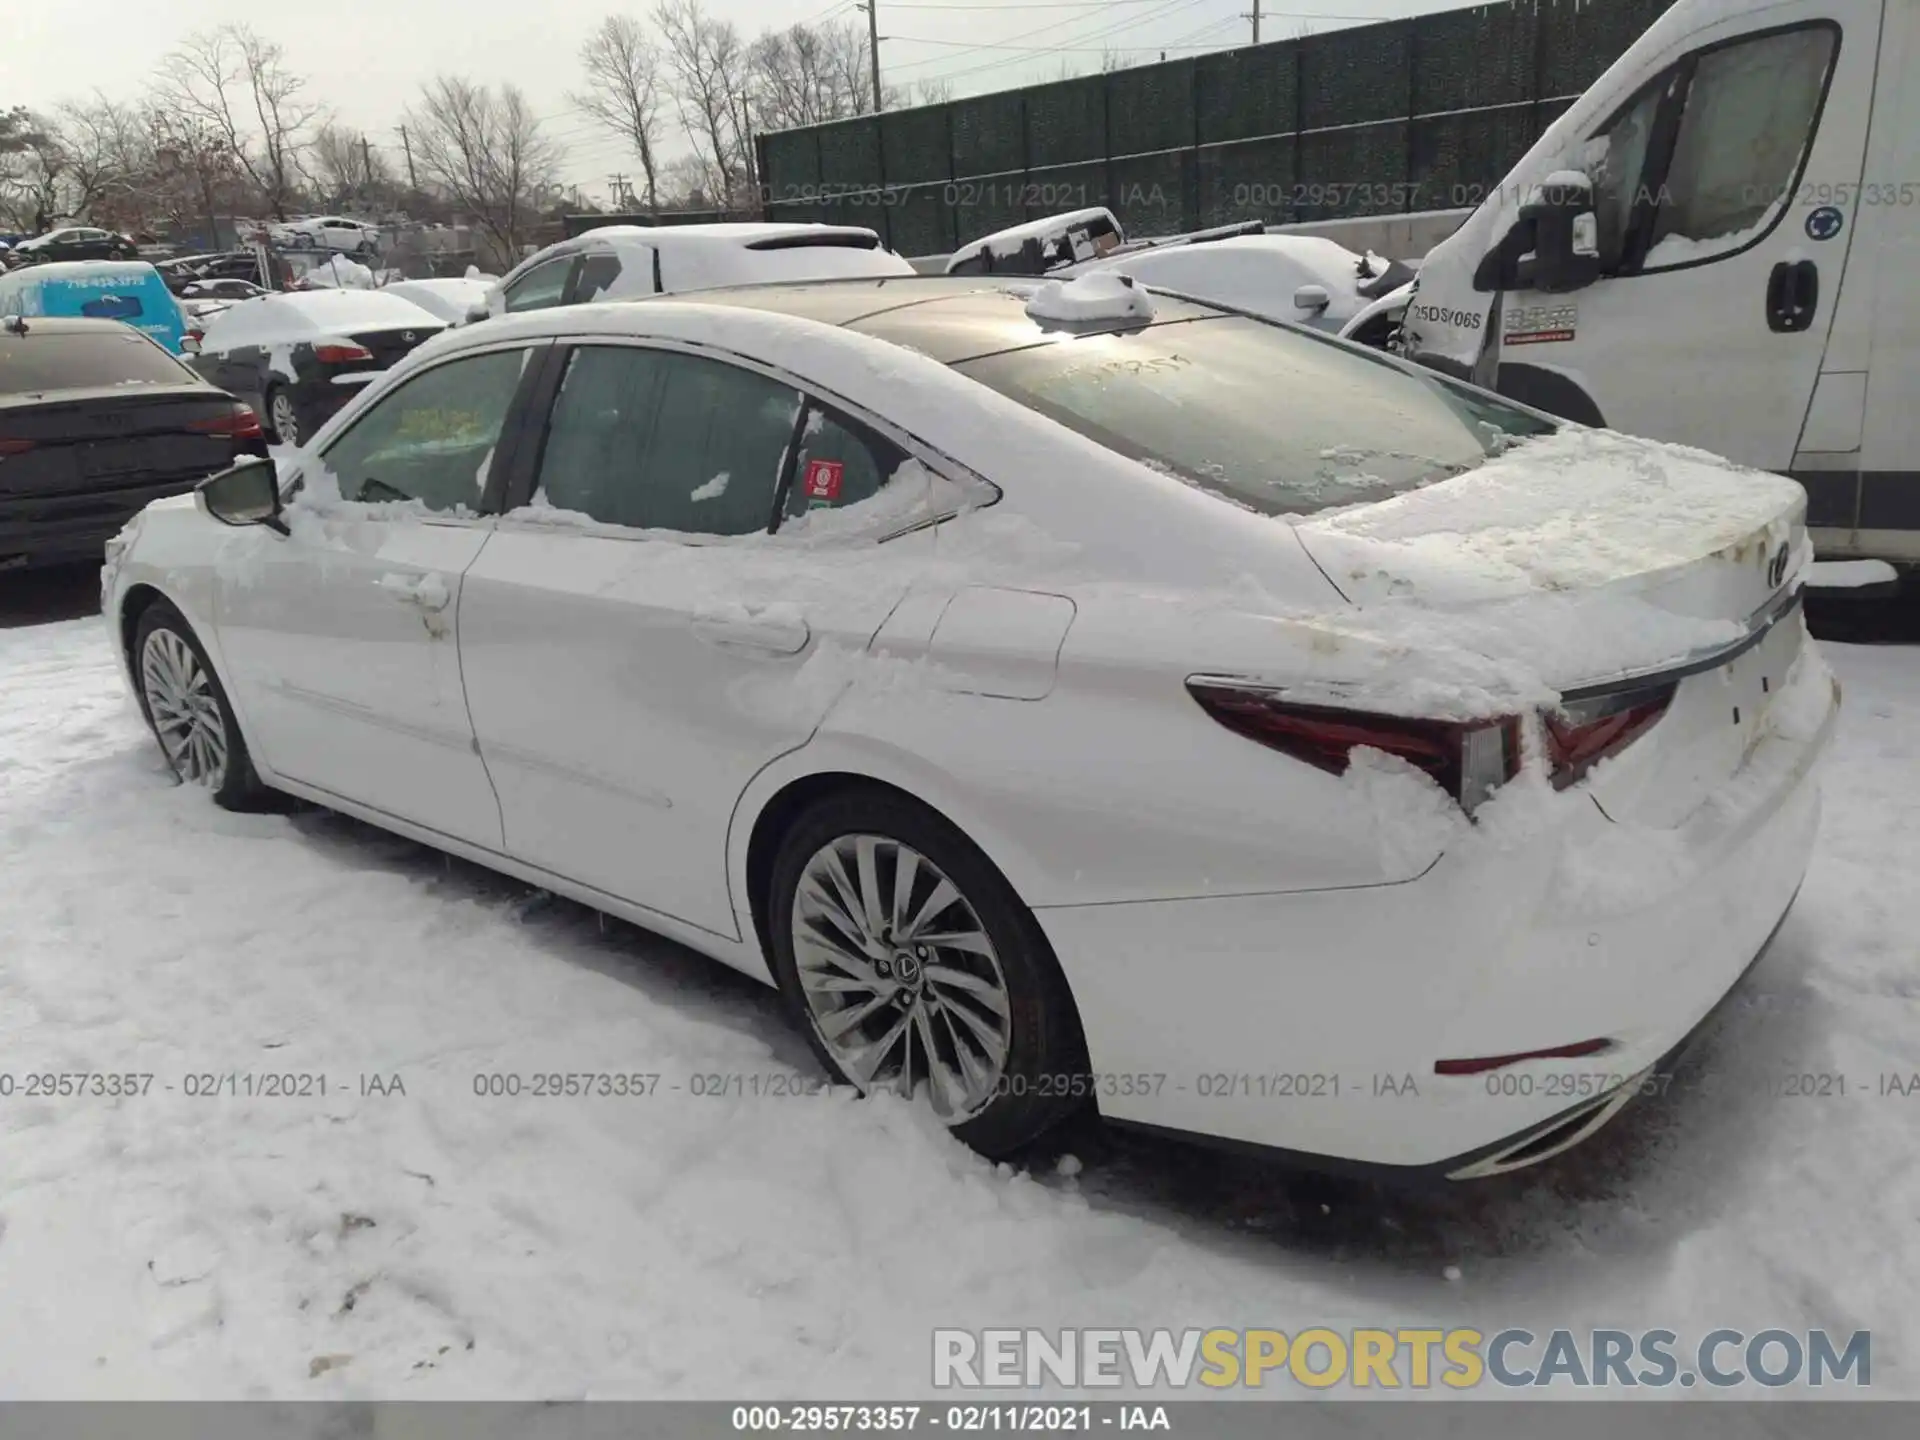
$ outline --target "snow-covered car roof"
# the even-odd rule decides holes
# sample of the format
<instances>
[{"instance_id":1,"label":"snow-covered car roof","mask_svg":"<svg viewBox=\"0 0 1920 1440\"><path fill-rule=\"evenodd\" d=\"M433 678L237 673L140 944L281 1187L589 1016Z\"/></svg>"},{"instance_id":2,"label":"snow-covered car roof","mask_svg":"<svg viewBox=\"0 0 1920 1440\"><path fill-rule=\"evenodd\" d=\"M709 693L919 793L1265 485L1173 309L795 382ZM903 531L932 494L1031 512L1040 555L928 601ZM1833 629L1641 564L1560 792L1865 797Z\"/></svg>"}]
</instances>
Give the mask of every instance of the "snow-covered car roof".
<instances>
[{"instance_id":1,"label":"snow-covered car roof","mask_svg":"<svg viewBox=\"0 0 1920 1440\"><path fill-rule=\"evenodd\" d=\"M438 332L445 323L416 304L381 291L323 289L308 291L269 294L237 302L213 319L202 342L202 351L221 351L244 345L293 345L323 336L378 329L412 329Z\"/></svg>"},{"instance_id":2,"label":"snow-covered car roof","mask_svg":"<svg viewBox=\"0 0 1920 1440\"><path fill-rule=\"evenodd\" d=\"M382 287L380 292L408 300L449 323L463 322L475 307L484 306L492 285L492 281L457 277L438 277L394 282Z\"/></svg>"},{"instance_id":3,"label":"snow-covered car roof","mask_svg":"<svg viewBox=\"0 0 1920 1440\"><path fill-rule=\"evenodd\" d=\"M719 222L704 224L665 226L603 226L549 246L519 263L499 282L502 289L531 269L554 258L600 250L645 249L658 258L660 290L671 293L726 285L915 274L909 261L884 247L876 231L863 227L777 222ZM653 292L650 284L641 291L619 283L602 298Z\"/></svg>"},{"instance_id":4,"label":"snow-covered car roof","mask_svg":"<svg viewBox=\"0 0 1920 1440\"><path fill-rule=\"evenodd\" d=\"M1370 259L1326 238L1272 233L1139 249L1097 259L1053 273L1057 276L1109 271L1130 276L1149 286L1168 289L1272 319L1337 329L1369 303L1359 286L1385 272L1387 262L1369 263ZM1327 291L1326 309L1304 309L1293 304L1297 289L1314 284Z\"/></svg>"}]
</instances>

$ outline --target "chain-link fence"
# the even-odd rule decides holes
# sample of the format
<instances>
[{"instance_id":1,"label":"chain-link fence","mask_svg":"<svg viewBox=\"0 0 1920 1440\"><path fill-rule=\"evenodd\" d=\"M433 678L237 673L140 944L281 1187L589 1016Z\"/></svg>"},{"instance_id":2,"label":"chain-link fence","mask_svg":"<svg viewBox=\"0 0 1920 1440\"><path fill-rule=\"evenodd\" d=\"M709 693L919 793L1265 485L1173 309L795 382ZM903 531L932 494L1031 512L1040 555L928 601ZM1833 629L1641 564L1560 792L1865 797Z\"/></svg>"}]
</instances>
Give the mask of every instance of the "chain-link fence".
<instances>
[{"instance_id":1,"label":"chain-link fence","mask_svg":"<svg viewBox=\"0 0 1920 1440\"><path fill-rule=\"evenodd\" d=\"M1497 3L1118 71L758 137L767 219L867 224L901 254L940 254L982 234L1063 210L1104 204L1136 235L1168 234L1250 218L1280 224L1475 206L1557 116L1663 12L1673 0L1507 0Z\"/></svg>"}]
</instances>

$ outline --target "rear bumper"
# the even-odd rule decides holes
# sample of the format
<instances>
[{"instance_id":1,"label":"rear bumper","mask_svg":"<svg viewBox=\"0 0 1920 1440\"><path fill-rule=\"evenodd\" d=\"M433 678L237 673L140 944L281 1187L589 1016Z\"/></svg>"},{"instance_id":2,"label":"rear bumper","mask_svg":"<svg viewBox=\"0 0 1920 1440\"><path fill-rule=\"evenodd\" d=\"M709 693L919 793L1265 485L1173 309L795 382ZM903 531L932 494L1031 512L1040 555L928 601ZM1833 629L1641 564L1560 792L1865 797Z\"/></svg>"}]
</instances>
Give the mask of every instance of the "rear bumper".
<instances>
[{"instance_id":1,"label":"rear bumper","mask_svg":"<svg viewBox=\"0 0 1920 1440\"><path fill-rule=\"evenodd\" d=\"M101 560L107 540L119 532L132 517L153 501L190 492L206 477L197 475L152 484L64 496L23 499L0 498L0 571ZM238 452L251 454L250 445L265 453L264 442L242 442Z\"/></svg>"},{"instance_id":2,"label":"rear bumper","mask_svg":"<svg viewBox=\"0 0 1920 1440\"><path fill-rule=\"evenodd\" d=\"M1535 1136L1593 1117L1519 1160L1545 1159L1609 1120L1727 995L1779 927L1809 862L1820 809L1815 768L1837 716L1837 691L1817 661L1804 680L1810 727L1762 739L1730 791L1674 830L1646 836L1616 825L1574 791L1563 831L1495 855L1444 858L1404 884L1329 891L1038 910L1078 1002L1102 1115L1118 1121L1287 1154L1318 1168L1420 1177L1497 1171ZM1607 1050L1581 1059L1532 1059L1474 1075L1437 1075L1435 1061L1527 1053L1599 1038ZM1594 886L1592 874L1641 844L1685 861L1684 870L1653 867L1631 884Z\"/></svg>"}]
</instances>

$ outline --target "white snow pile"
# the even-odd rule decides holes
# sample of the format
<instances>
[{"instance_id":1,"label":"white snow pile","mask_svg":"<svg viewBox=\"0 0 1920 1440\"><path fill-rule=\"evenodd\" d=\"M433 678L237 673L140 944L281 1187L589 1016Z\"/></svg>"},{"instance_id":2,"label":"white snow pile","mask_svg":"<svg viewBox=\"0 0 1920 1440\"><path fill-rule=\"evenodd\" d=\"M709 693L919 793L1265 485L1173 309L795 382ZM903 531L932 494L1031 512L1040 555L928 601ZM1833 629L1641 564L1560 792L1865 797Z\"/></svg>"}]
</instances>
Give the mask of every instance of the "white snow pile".
<instances>
[{"instance_id":1,"label":"white snow pile","mask_svg":"<svg viewBox=\"0 0 1920 1440\"><path fill-rule=\"evenodd\" d=\"M1026 313L1036 321L1069 324L1127 319L1150 321L1155 313L1148 292L1127 275L1097 271L1065 280L1047 281L1033 291L1027 302Z\"/></svg>"},{"instance_id":2,"label":"white snow pile","mask_svg":"<svg viewBox=\"0 0 1920 1440\"><path fill-rule=\"evenodd\" d=\"M370 290L376 287L376 274L368 267L338 254L309 268L301 278L300 284L307 288L326 288Z\"/></svg>"}]
</instances>

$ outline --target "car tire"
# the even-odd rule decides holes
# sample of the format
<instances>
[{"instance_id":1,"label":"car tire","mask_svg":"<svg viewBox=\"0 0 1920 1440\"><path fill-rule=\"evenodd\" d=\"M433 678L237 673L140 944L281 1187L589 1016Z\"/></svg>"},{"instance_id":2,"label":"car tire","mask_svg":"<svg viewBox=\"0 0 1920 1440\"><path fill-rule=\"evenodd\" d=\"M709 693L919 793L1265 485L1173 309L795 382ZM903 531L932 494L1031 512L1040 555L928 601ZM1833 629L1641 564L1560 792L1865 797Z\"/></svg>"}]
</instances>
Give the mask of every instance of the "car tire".
<instances>
[{"instance_id":1,"label":"car tire","mask_svg":"<svg viewBox=\"0 0 1920 1440\"><path fill-rule=\"evenodd\" d=\"M229 699L201 643L179 611L167 601L156 600L141 613L134 636L130 665L141 710L172 771L182 784L197 784L211 791L216 803L229 810L248 811L267 808L276 797L257 775Z\"/></svg>"},{"instance_id":2,"label":"car tire","mask_svg":"<svg viewBox=\"0 0 1920 1440\"><path fill-rule=\"evenodd\" d=\"M803 1033L828 1074L864 1092L886 1088L919 1091L958 1139L991 1158L1005 1157L1039 1138L1082 1106L1090 1091L1084 1040L1070 992L1039 924L992 862L952 823L901 793L875 786L838 791L803 810L786 831L772 866L767 912L775 977Z\"/></svg>"},{"instance_id":3,"label":"car tire","mask_svg":"<svg viewBox=\"0 0 1920 1440\"><path fill-rule=\"evenodd\" d=\"M265 397L266 419L263 429L271 434L276 443L297 447L304 443L310 429L290 390L282 386L274 386L269 389Z\"/></svg>"}]
</instances>

